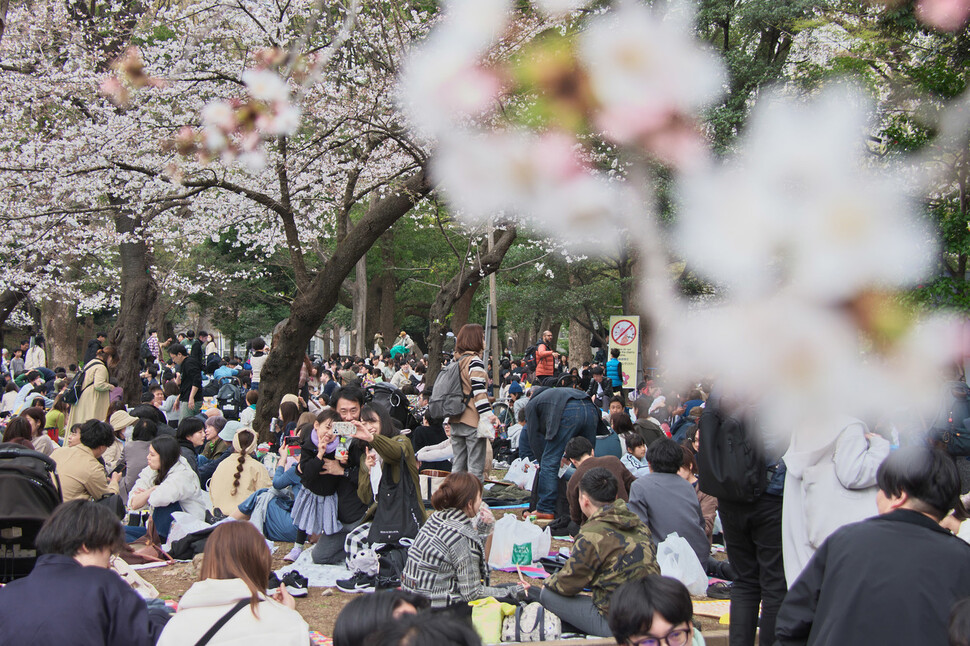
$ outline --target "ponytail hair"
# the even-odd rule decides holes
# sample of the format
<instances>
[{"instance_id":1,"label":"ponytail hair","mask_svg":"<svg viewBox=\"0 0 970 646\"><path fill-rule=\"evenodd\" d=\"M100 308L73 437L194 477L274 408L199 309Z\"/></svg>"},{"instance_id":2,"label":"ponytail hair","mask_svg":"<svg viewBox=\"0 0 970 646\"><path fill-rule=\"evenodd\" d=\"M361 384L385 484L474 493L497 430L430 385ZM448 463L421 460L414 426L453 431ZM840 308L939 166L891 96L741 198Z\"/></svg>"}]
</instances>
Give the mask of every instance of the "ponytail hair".
<instances>
[{"instance_id":1,"label":"ponytail hair","mask_svg":"<svg viewBox=\"0 0 970 646\"><path fill-rule=\"evenodd\" d=\"M238 462L236 471L234 477L233 486L230 495L235 496L238 490L239 485L245 462L247 455L246 448L252 444L255 438L254 433L248 429L244 429L237 432L234 442L235 445L238 439Z\"/></svg>"}]
</instances>

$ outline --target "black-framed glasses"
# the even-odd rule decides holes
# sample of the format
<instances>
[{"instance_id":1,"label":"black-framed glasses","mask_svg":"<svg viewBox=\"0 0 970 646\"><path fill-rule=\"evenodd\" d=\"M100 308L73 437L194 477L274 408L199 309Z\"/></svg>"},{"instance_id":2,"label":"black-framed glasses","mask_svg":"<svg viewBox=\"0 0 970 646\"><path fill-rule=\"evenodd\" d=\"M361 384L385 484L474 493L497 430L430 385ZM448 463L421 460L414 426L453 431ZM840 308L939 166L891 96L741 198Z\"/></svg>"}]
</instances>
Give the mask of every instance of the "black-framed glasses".
<instances>
[{"instance_id":1,"label":"black-framed glasses","mask_svg":"<svg viewBox=\"0 0 970 646\"><path fill-rule=\"evenodd\" d=\"M690 643L692 636L692 629L676 629L671 631L665 637L646 637L638 639L632 639L628 640L629 646L661 646L662 643L665 646L685 646Z\"/></svg>"}]
</instances>

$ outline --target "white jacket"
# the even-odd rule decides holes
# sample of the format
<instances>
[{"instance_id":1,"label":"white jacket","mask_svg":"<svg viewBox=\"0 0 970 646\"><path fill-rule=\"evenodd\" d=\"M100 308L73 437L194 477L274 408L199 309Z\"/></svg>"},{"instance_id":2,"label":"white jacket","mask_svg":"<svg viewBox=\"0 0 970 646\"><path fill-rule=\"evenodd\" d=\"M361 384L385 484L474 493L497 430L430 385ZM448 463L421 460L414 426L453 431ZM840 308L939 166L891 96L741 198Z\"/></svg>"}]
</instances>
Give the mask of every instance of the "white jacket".
<instances>
[{"instance_id":1,"label":"white jacket","mask_svg":"<svg viewBox=\"0 0 970 646\"><path fill-rule=\"evenodd\" d=\"M250 598L251 592L241 579L207 579L193 584L180 599L178 612L168 621L156 646L182 646L194 644L239 600ZM258 617L254 616L251 608L247 605L235 614L212 638L209 645L226 645L249 646L255 644L271 644L275 646L306 646L310 644L309 626L299 613L263 596L257 607Z\"/></svg>"},{"instance_id":2,"label":"white jacket","mask_svg":"<svg viewBox=\"0 0 970 646\"><path fill-rule=\"evenodd\" d=\"M858 419L846 418L836 426L836 433L822 431L810 436L796 435L784 459L787 469L784 489L782 527L784 566L788 584L793 583L823 541L837 529L847 524L863 520L878 513L876 502L876 475L878 468L890 453L890 443L879 435L867 440L865 424Z\"/></svg>"},{"instance_id":3,"label":"white jacket","mask_svg":"<svg viewBox=\"0 0 970 646\"><path fill-rule=\"evenodd\" d=\"M183 511L203 521L208 507L209 498L201 489L198 476L191 468L185 458L180 456L179 460L171 469L162 483L150 494L147 504L152 508L165 506L179 501ZM131 493L147 490L154 486L154 482L157 472L149 467L145 467L140 473L137 481L133 487Z\"/></svg>"}]
</instances>

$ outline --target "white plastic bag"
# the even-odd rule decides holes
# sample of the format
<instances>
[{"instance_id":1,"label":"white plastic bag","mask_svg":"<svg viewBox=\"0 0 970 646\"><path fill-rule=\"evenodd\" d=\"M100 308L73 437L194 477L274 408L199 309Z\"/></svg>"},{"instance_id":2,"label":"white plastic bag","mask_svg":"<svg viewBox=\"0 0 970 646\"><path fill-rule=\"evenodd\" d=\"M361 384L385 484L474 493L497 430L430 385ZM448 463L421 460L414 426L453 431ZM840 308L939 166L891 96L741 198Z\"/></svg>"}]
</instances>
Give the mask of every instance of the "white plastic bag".
<instances>
[{"instance_id":1,"label":"white plastic bag","mask_svg":"<svg viewBox=\"0 0 970 646\"><path fill-rule=\"evenodd\" d=\"M515 566L513 555L518 555L521 559L523 554L528 554L530 563L533 563L542 557L547 556L551 547L551 534L548 528L541 528L528 521L519 520L511 514L507 514L495 523L488 563L493 568L499 569Z\"/></svg>"},{"instance_id":2,"label":"white plastic bag","mask_svg":"<svg viewBox=\"0 0 970 646\"><path fill-rule=\"evenodd\" d=\"M208 528L209 524L186 512L173 512L172 516L173 520L166 543L161 548L168 553L172 548L172 544L190 534Z\"/></svg>"},{"instance_id":3,"label":"white plastic bag","mask_svg":"<svg viewBox=\"0 0 970 646\"><path fill-rule=\"evenodd\" d=\"M668 535L666 539L658 545L656 558L661 570L662 575L672 577L682 582L693 596L706 596L708 584L708 578L695 553L686 539L674 532Z\"/></svg>"},{"instance_id":4,"label":"white plastic bag","mask_svg":"<svg viewBox=\"0 0 970 646\"><path fill-rule=\"evenodd\" d=\"M514 484L523 489L531 491L539 467L527 459L523 458L516 458L510 465L505 477L506 481Z\"/></svg>"}]
</instances>

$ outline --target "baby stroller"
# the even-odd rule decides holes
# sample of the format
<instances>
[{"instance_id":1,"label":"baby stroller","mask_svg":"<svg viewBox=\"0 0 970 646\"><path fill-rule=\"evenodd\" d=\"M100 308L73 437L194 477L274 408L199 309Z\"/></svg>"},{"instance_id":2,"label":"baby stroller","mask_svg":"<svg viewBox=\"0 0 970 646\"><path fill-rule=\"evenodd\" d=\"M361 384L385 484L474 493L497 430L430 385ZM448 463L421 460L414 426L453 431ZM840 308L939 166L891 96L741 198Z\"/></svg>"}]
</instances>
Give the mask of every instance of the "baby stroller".
<instances>
[{"instance_id":1,"label":"baby stroller","mask_svg":"<svg viewBox=\"0 0 970 646\"><path fill-rule=\"evenodd\" d=\"M37 556L35 546L36 536L45 521L62 501L55 462L43 454L14 443L2 443L0 447L0 584L28 575L33 567Z\"/></svg>"}]
</instances>

